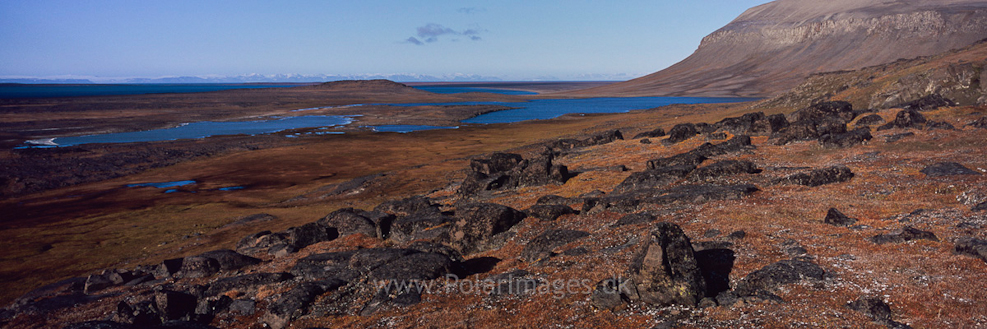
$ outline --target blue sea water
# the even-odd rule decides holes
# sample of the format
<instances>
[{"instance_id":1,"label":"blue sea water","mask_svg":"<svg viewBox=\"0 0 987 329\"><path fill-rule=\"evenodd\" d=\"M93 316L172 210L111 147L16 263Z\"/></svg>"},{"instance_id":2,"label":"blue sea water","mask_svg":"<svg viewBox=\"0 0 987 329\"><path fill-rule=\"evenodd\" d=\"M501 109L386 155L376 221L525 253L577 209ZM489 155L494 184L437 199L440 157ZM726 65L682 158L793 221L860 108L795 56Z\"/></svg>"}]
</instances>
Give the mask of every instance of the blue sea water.
<instances>
[{"instance_id":1,"label":"blue sea water","mask_svg":"<svg viewBox=\"0 0 987 329\"><path fill-rule=\"evenodd\" d=\"M414 86L414 88L440 94L451 94L473 92L480 92L510 95L536 95L539 93L526 91L502 89L475 87L453 86Z\"/></svg>"},{"instance_id":2,"label":"blue sea water","mask_svg":"<svg viewBox=\"0 0 987 329\"><path fill-rule=\"evenodd\" d=\"M188 185L196 184L197 182L193 180L186 180L184 181L162 182L141 183L125 185L128 187L145 187L166 188L170 188L183 186Z\"/></svg>"},{"instance_id":3,"label":"blue sea water","mask_svg":"<svg viewBox=\"0 0 987 329\"><path fill-rule=\"evenodd\" d=\"M94 96L130 95L171 93L187 93L204 92L237 89L278 88L302 86L307 84L228 84L203 83L199 84L0 84L0 99L9 98L38 98L61 97Z\"/></svg>"}]
</instances>

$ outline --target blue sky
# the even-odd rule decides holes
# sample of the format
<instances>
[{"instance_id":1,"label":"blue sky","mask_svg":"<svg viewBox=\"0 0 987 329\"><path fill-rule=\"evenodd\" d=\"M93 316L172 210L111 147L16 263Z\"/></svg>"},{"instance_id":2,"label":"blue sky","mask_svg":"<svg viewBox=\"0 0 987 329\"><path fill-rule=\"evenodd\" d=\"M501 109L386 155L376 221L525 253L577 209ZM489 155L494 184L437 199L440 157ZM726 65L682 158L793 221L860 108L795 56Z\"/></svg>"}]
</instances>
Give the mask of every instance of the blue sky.
<instances>
[{"instance_id":1,"label":"blue sky","mask_svg":"<svg viewBox=\"0 0 987 329\"><path fill-rule=\"evenodd\" d=\"M371 1L219 1L209 0L187 1L95 1L0 0L0 76L146 77L263 74L423 74L432 75L473 74L509 80L559 79L566 80L591 80L595 77L633 77L658 71L690 55L703 37L731 21L746 9L769 1L762 0L620 1L512 1Z\"/></svg>"}]
</instances>

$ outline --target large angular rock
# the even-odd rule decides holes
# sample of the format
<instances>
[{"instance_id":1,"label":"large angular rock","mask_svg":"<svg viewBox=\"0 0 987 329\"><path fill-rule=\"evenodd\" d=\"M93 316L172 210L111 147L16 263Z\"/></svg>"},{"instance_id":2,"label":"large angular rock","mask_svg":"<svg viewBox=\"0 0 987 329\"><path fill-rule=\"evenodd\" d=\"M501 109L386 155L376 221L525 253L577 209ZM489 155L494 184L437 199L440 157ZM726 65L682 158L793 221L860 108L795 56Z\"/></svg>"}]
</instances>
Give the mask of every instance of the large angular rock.
<instances>
[{"instance_id":1,"label":"large angular rock","mask_svg":"<svg viewBox=\"0 0 987 329\"><path fill-rule=\"evenodd\" d=\"M719 130L724 130L736 135L749 135L753 136L770 134L773 130L771 121L765 116L763 112L746 113L739 117L726 118L714 124Z\"/></svg>"},{"instance_id":2,"label":"large angular rock","mask_svg":"<svg viewBox=\"0 0 987 329\"><path fill-rule=\"evenodd\" d=\"M955 253L959 254L963 254L979 258L985 262L987 262L987 240L985 240L969 237L957 239L954 249Z\"/></svg>"},{"instance_id":3,"label":"large angular rock","mask_svg":"<svg viewBox=\"0 0 987 329\"><path fill-rule=\"evenodd\" d=\"M643 132L638 134L633 137L635 139L647 138L662 137L666 135L666 132L661 128L656 128L656 129L649 131Z\"/></svg>"},{"instance_id":4,"label":"large angular rock","mask_svg":"<svg viewBox=\"0 0 987 329\"><path fill-rule=\"evenodd\" d=\"M636 286L636 290L641 300L647 303L658 305L669 305L676 304L690 306L696 305L706 295L706 285L690 241L679 226L671 223L662 222L657 224L644 242L642 249L632 262L629 273Z\"/></svg>"},{"instance_id":5,"label":"large angular rock","mask_svg":"<svg viewBox=\"0 0 987 329\"><path fill-rule=\"evenodd\" d=\"M334 290L345 284L342 280L328 280L313 282L305 282L286 292L277 296L274 303L269 306L268 312L260 319L271 328L280 329L287 327L291 321L305 314L306 310L316 297L329 291Z\"/></svg>"},{"instance_id":6,"label":"large angular rock","mask_svg":"<svg viewBox=\"0 0 987 329\"><path fill-rule=\"evenodd\" d=\"M346 251L342 252L333 252L329 253L315 254L299 259L296 264L289 272L293 275L308 281L334 278L346 281L352 281L360 276L360 272L349 267L350 260L357 251Z\"/></svg>"},{"instance_id":7,"label":"large angular rock","mask_svg":"<svg viewBox=\"0 0 987 329\"><path fill-rule=\"evenodd\" d=\"M370 272L369 278L376 280L395 280L399 281L424 280L430 280L439 278L451 272L454 264L452 260L446 255L435 253L415 253L401 257L386 263L386 266L380 266Z\"/></svg>"},{"instance_id":8,"label":"large angular rock","mask_svg":"<svg viewBox=\"0 0 987 329\"><path fill-rule=\"evenodd\" d=\"M443 214L434 212L422 212L399 218L392 223L389 238L394 241L401 242L407 242L419 239L443 239L442 233L447 232L441 228L454 219Z\"/></svg>"},{"instance_id":9,"label":"large angular rock","mask_svg":"<svg viewBox=\"0 0 987 329\"><path fill-rule=\"evenodd\" d=\"M906 226L903 228L899 229L887 234L876 235L870 238L871 241L877 244L898 243L922 239L939 242L939 238L932 232L920 230L910 226Z\"/></svg>"},{"instance_id":10,"label":"large angular rock","mask_svg":"<svg viewBox=\"0 0 987 329\"><path fill-rule=\"evenodd\" d=\"M896 128L921 128L920 126L926 123L926 118L918 112L914 110L902 110L896 114L896 116L894 120L877 128L878 131Z\"/></svg>"},{"instance_id":11,"label":"large angular rock","mask_svg":"<svg viewBox=\"0 0 987 329\"><path fill-rule=\"evenodd\" d=\"M338 237L338 233L335 228L328 227L317 222L313 222L297 227L290 228L287 230L288 236L288 241L291 246L295 248L300 249L313 244L326 241L332 241Z\"/></svg>"},{"instance_id":12,"label":"large angular rock","mask_svg":"<svg viewBox=\"0 0 987 329\"><path fill-rule=\"evenodd\" d=\"M741 174L753 174L761 172L754 163L749 161L735 160L723 160L697 169L691 173L690 178L697 179L706 179L724 176L729 176Z\"/></svg>"},{"instance_id":13,"label":"large angular rock","mask_svg":"<svg viewBox=\"0 0 987 329\"><path fill-rule=\"evenodd\" d=\"M528 186L537 186L549 184L561 184L566 182L570 175L566 166L553 164L554 153L550 152L539 157L531 159L519 159L520 155L505 153L496 153L485 159L475 159L471 161L471 168L457 192L460 196L471 197L483 191L506 189Z\"/></svg>"},{"instance_id":14,"label":"large angular rock","mask_svg":"<svg viewBox=\"0 0 987 329\"><path fill-rule=\"evenodd\" d=\"M668 143L678 143L686 140L695 136L699 134L696 125L691 123L684 123L676 125L671 129L669 130L668 135L669 136L665 141Z\"/></svg>"},{"instance_id":15,"label":"large angular rock","mask_svg":"<svg viewBox=\"0 0 987 329\"><path fill-rule=\"evenodd\" d=\"M808 261L796 260L784 260L764 267L751 273L739 281L733 291L737 296L754 296L766 292L770 292L779 285L795 283L807 278L822 280L826 272L817 265Z\"/></svg>"},{"instance_id":16,"label":"large angular rock","mask_svg":"<svg viewBox=\"0 0 987 329\"><path fill-rule=\"evenodd\" d=\"M351 208L344 208L335 211L329 214L318 222L327 227L331 227L335 228L340 236L344 236L352 234L363 234L370 237L379 237L377 225L369 218L362 215L364 211Z\"/></svg>"},{"instance_id":17,"label":"large angular rock","mask_svg":"<svg viewBox=\"0 0 987 329\"><path fill-rule=\"evenodd\" d=\"M852 218L845 215L836 209L834 208L830 208L827 213L826 217L824 219L824 223L836 226L850 226L856 223L857 219Z\"/></svg>"},{"instance_id":18,"label":"large angular rock","mask_svg":"<svg viewBox=\"0 0 987 329\"><path fill-rule=\"evenodd\" d=\"M941 162L926 167L920 171L928 177L954 176L959 175L981 175L981 173L970 169L956 162Z\"/></svg>"},{"instance_id":19,"label":"large angular rock","mask_svg":"<svg viewBox=\"0 0 987 329\"><path fill-rule=\"evenodd\" d=\"M843 101L832 101L828 102L821 102L795 112L791 114L791 121L799 121L804 120L813 121L817 121L828 118L837 118L845 123L851 121L856 115L850 103Z\"/></svg>"},{"instance_id":20,"label":"large angular rock","mask_svg":"<svg viewBox=\"0 0 987 329\"><path fill-rule=\"evenodd\" d=\"M923 111L931 111L943 107L956 106L955 102L946 98L939 94L931 94L921 98L905 103L892 106L894 108L900 108L908 110Z\"/></svg>"},{"instance_id":21,"label":"large angular rock","mask_svg":"<svg viewBox=\"0 0 987 329\"><path fill-rule=\"evenodd\" d=\"M641 189L648 189L665 188L670 184L684 178L691 172L695 170L695 166L684 164L681 165L660 167L656 169L633 173L613 189L613 193L621 193Z\"/></svg>"},{"instance_id":22,"label":"large angular rock","mask_svg":"<svg viewBox=\"0 0 987 329\"><path fill-rule=\"evenodd\" d=\"M551 221L555 220L561 216L576 213L576 211L567 205L535 205L524 211L528 216L544 220Z\"/></svg>"},{"instance_id":23,"label":"large angular rock","mask_svg":"<svg viewBox=\"0 0 987 329\"><path fill-rule=\"evenodd\" d=\"M156 293L154 299L155 305L164 323L173 320L189 320L191 315L194 313L197 303L196 297L187 293L165 290Z\"/></svg>"},{"instance_id":24,"label":"large angular rock","mask_svg":"<svg viewBox=\"0 0 987 329\"><path fill-rule=\"evenodd\" d=\"M291 280L293 276L287 273L252 273L218 280L210 284L208 288L205 292L205 296L215 296L234 289L239 290L249 289L254 287L276 283Z\"/></svg>"},{"instance_id":25,"label":"large angular rock","mask_svg":"<svg viewBox=\"0 0 987 329\"><path fill-rule=\"evenodd\" d=\"M832 166L834 167L829 167L796 174L783 178L782 181L794 184L803 185L813 187L834 183L844 182L849 180L854 177L853 173L847 166Z\"/></svg>"},{"instance_id":26,"label":"large angular rock","mask_svg":"<svg viewBox=\"0 0 987 329\"><path fill-rule=\"evenodd\" d=\"M369 248L355 251L349 259L349 267L362 272L369 272L392 261L396 260L409 255L419 253L419 251L410 249L390 248Z\"/></svg>"},{"instance_id":27,"label":"large angular rock","mask_svg":"<svg viewBox=\"0 0 987 329\"><path fill-rule=\"evenodd\" d=\"M388 201L380 204L374 208L374 211L384 213L391 214L399 217L423 213L440 213L441 211L439 205L433 203L427 198L423 196L414 196L405 199Z\"/></svg>"},{"instance_id":28,"label":"large angular rock","mask_svg":"<svg viewBox=\"0 0 987 329\"><path fill-rule=\"evenodd\" d=\"M862 127L880 124L885 122L885 119L881 116L877 114L873 114L860 118L856 123L856 127Z\"/></svg>"},{"instance_id":29,"label":"large angular rock","mask_svg":"<svg viewBox=\"0 0 987 329\"><path fill-rule=\"evenodd\" d=\"M863 144L872 139L873 139L869 128L863 127L865 128L858 128L852 131L843 133L827 134L820 137L819 140L820 144L828 148L844 148L853 146Z\"/></svg>"},{"instance_id":30,"label":"large angular rock","mask_svg":"<svg viewBox=\"0 0 987 329\"><path fill-rule=\"evenodd\" d=\"M258 264L262 261L256 258L244 255L232 250L224 249L210 251L197 256L211 258L217 261L220 271L230 271L239 269L248 266Z\"/></svg>"},{"instance_id":31,"label":"large angular rock","mask_svg":"<svg viewBox=\"0 0 987 329\"><path fill-rule=\"evenodd\" d=\"M873 297L862 297L854 301L848 303L847 307L870 317L877 323L896 329L901 329L910 328L909 326L892 320L892 312L889 305L879 298Z\"/></svg>"},{"instance_id":32,"label":"large angular rock","mask_svg":"<svg viewBox=\"0 0 987 329\"><path fill-rule=\"evenodd\" d=\"M452 245L465 255L485 250L495 235L506 231L518 223L526 217L524 213L503 205L487 203L474 203L457 206L455 220L450 231L450 238Z\"/></svg>"},{"instance_id":33,"label":"large angular rock","mask_svg":"<svg viewBox=\"0 0 987 329\"><path fill-rule=\"evenodd\" d=\"M219 262L215 259L207 257L197 256L184 257L180 270L174 275L177 278L198 278L210 276L219 272L221 268Z\"/></svg>"},{"instance_id":34,"label":"large angular rock","mask_svg":"<svg viewBox=\"0 0 987 329\"><path fill-rule=\"evenodd\" d=\"M549 257L554 255L553 251L557 248L586 237L591 234L587 232L571 230L548 230L536 237L526 244L520 255L520 259L527 262L532 262Z\"/></svg>"}]
</instances>

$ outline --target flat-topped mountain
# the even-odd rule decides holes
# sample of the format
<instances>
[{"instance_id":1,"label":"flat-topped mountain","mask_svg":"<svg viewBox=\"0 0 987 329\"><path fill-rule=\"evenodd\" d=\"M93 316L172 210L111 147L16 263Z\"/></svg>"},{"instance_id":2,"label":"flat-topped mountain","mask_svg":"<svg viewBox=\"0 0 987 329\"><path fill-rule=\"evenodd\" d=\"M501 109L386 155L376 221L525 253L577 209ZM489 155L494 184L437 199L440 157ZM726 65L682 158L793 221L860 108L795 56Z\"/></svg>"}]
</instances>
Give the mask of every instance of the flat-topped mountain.
<instances>
[{"instance_id":1,"label":"flat-topped mountain","mask_svg":"<svg viewBox=\"0 0 987 329\"><path fill-rule=\"evenodd\" d=\"M880 0L842 0L830 1L780 0L749 9L729 24L705 37L696 52L684 60L663 70L634 80L576 92L580 95L663 96L738 96L761 97L774 96L802 82L809 74L829 71L850 70L891 62L900 59L931 55L966 46L987 37L987 1L965 0L947 0L943 1L911 0L890 1Z\"/></svg>"}]
</instances>

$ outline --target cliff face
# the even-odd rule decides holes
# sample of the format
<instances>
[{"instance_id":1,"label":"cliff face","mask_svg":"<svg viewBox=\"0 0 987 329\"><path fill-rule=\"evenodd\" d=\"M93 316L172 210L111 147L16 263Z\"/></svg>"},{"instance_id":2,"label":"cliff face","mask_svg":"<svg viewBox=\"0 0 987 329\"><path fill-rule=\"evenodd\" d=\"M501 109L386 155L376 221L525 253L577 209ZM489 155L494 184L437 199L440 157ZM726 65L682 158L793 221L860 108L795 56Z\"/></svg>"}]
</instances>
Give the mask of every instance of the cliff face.
<instances>
[{"instance_id":1,"label":"cliff face","mask_svg":"<svg viewBox=\"0 0 987 329\"><path fill-rule=\"evenodd\" d=\"M987 1L954 0L936 1L921 0L889 1L874 0L854 1L843 0L820 2L800 0L780 0L750 9L729 24L704 38L696 52L686 59L666 69L638 79L583 91L583 95L598 94L635 96L654 95L699 96L739 96L762 97L774 96L797 85L812 73L842 70L849 70L891 62L900 59L931 55L966 46L987 37Z\"/></svg>"}]
</instances>

